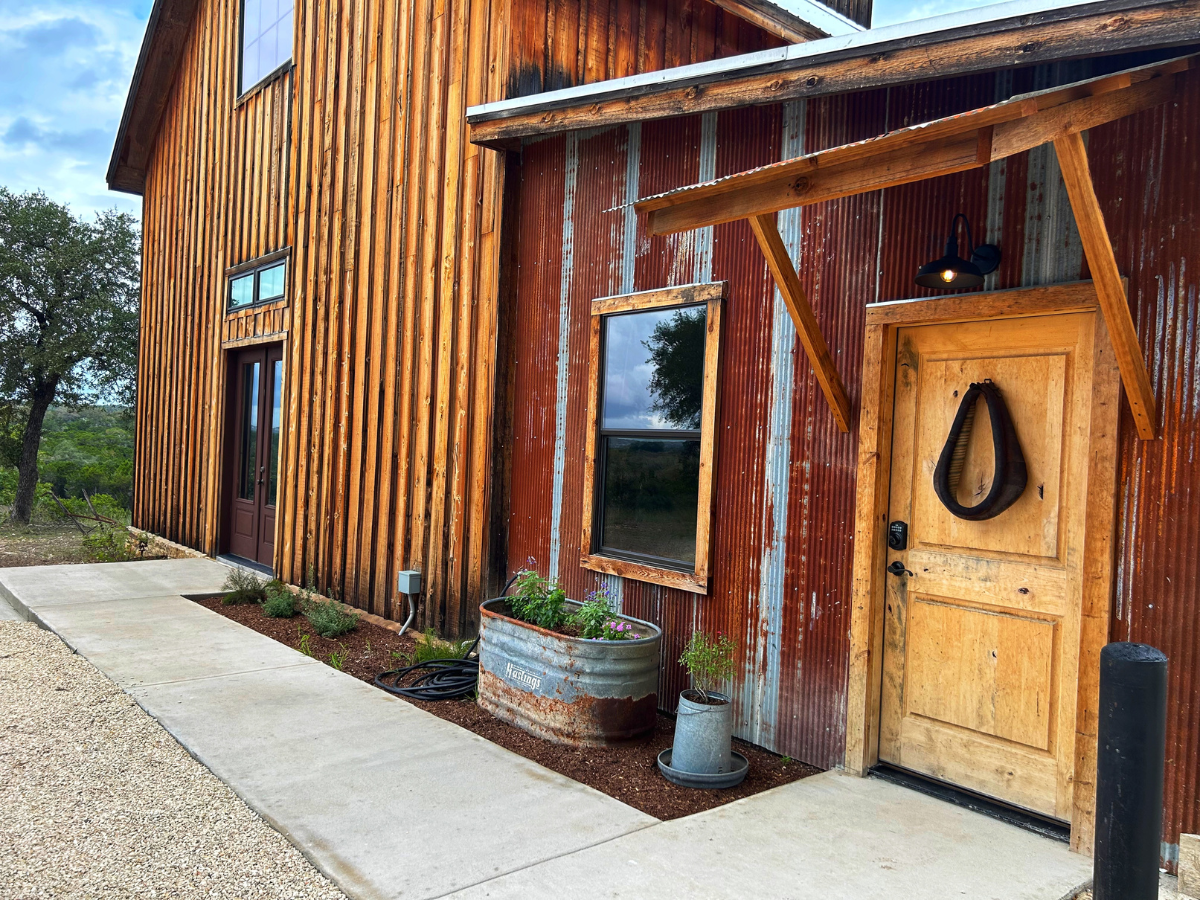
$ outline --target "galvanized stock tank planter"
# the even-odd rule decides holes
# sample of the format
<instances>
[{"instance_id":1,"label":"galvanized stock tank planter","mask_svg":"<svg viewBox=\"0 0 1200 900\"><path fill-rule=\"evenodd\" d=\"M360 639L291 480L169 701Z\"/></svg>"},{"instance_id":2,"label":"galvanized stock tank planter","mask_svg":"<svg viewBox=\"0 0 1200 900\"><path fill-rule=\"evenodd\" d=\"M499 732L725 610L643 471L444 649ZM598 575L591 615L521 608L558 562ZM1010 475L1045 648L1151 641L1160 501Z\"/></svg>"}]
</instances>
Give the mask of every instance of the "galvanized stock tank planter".
<instances>
[{"instance_id":1,"label":"galvanized stock tank planter","mask_svg":"<svg viewBox=\"0 0 1200 900\"><path fill-rule=\"evenodd\" d=\"M636 737L654 729L657 711L657 688L662 630L651 623L623 616L616 617L636 625L642 637L636 640L590 640L560 634L505 616L506 598L497 598L481 604L479 699L480 706L498 718L544 739L577 746L596 746ZM567 606L572 612L581 605L568 600Z\"/></svg>"}]
</instances>

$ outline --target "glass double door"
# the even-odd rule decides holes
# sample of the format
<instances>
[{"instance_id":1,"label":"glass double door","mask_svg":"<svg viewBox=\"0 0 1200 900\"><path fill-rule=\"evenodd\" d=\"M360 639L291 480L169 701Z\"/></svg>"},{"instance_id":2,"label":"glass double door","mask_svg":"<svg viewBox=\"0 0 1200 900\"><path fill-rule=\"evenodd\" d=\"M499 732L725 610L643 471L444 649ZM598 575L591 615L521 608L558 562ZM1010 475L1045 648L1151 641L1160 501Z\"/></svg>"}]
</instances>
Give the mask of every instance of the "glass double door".
<instances>
[{"instance_id":1,"label":"glass double door","mask_svg":"<svg viewBox=\"0 0 1200 900\"><path fill-rule=\"evenodd\" d=\"M233 362L231 399L233 464L227 468L229 483L228 553L269 566L273 565L276 498L277 494L283 376L282 346L271 346L240 351Z\"/></svg>"}]
</instances>

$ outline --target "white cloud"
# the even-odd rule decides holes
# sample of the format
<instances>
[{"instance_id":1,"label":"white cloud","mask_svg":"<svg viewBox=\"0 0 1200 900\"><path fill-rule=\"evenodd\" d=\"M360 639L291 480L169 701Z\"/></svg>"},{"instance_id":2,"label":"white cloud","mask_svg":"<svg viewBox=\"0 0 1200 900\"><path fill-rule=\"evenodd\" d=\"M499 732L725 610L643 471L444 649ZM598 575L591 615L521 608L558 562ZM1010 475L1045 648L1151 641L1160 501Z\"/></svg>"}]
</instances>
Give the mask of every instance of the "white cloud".
<instances>
[{"instance_id":1,"label":"white cloud","mask_svg":"<svg viewBox=\"0 0 1200 900\"><path fill-rule=\"evenodd\" d=\"M994 4L999 0L941 0L876 0L873 8L872 27L878 28L894 24L933 17ZM1064 0L1064 5L1069 5L1069 0Z\"/></svg>"},{"instance_id":2,"label":"white cloud","mask_svg":"<svg viewBox=\"0 0 1200 900\"><path fill-rule=\"evenodd\" d=\"M141 207L137 197L107 191L104 177L149 11L149 0L57 0L35 3L0 0L0 184L16 192L43 190L51 199L69 204L76 214L86 215L111 207L137 213Z\"/></svg>"}]
</instances>

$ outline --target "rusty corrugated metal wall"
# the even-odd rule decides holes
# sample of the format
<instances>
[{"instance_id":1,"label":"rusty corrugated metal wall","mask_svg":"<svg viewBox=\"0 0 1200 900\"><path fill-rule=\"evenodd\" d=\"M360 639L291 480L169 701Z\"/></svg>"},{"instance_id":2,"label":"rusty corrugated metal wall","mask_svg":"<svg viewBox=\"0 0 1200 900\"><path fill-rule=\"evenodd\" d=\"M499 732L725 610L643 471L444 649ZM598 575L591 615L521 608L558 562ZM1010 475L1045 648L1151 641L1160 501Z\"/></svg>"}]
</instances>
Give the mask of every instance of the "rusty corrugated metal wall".
<instances>
[{"instance_id":1,"label":"rusty corrugated metal wall","mask_svg":"<svg viewBox=\"0 0 1200 900\"><path fill-rule=\"evenodd\" d=\"M529 144L523 149L513 365L515 372L509 564L515 570L532 557L577 597L606 579L627 613L660 623L666 630L660 701L670 708L685 679L675 661L692 629L722 630L739 640L734 709L741 737L825 768L840 764L844 745L856 438L838 433L748 227L739 222L682 235L649 238L625 204L640 196L866 137L1100 72L1099 65L1082 62L580 133ZM1197 584L1200 567L1193 539L1200 468L1197 456L1196 278L1187 269L1200 250L1195 211L1200 205L1200 98L1133 117L1089 135L1093 170L1123 270L1129 277L1142 343L1153 356L1163 438L1143 445L1123 421L1116 637L1148 640L1171 654L1172 686L1164 856L1170 860L1179 830L1197 830L1198 709ZM728 280L711 593L705 597L594 573L579 568L588 304L596 296L705 280ZM858 401L864 304L926 294L911 283L917 265L939 254L953 213L969 215L977 242L999 242L1005 258L986 288L1028 286L1086 277L1083 253L1052 148L1046 147L978 170L780 214L780 225L854 403Z\"/></svg>"}]
</instances>

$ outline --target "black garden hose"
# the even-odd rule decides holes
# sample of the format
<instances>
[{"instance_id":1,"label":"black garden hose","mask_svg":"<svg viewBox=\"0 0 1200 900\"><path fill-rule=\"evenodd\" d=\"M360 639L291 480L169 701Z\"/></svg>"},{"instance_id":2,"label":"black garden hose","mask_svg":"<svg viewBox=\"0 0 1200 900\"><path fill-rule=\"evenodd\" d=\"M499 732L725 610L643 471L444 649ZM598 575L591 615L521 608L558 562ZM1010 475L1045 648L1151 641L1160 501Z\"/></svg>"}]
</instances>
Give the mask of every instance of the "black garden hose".
<instances>
[{"instance_id":1,"label":"black garden hose","mask_svg":"<svg viewBox=\"0 0 1200 900\"><path fill-rule=\"evenodd\" d=\"M479 642L477 638L461 659L435 659L382 673L374 678L374 684L390 693L409 699L425 701L434 701L466 697L475 691L478 683L479 660L476 652ZM500 596L505 595L515 579L515 574L506 584Z\"/></svg>"}]
</instances>

